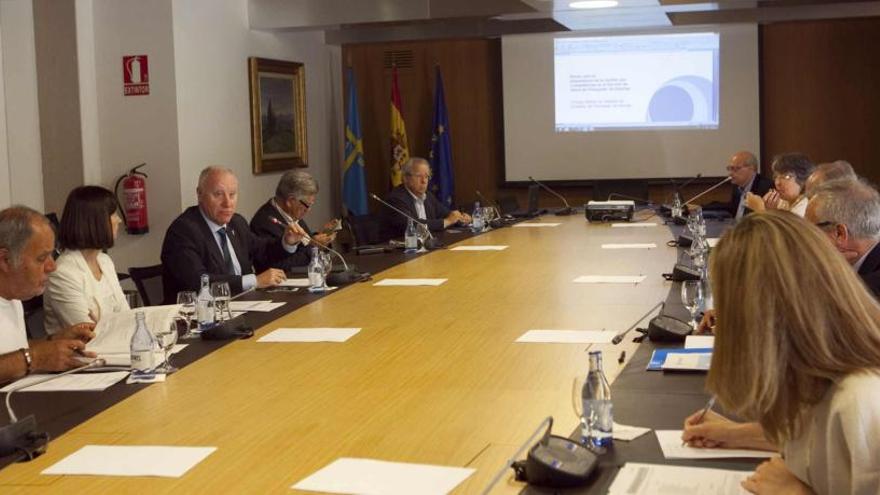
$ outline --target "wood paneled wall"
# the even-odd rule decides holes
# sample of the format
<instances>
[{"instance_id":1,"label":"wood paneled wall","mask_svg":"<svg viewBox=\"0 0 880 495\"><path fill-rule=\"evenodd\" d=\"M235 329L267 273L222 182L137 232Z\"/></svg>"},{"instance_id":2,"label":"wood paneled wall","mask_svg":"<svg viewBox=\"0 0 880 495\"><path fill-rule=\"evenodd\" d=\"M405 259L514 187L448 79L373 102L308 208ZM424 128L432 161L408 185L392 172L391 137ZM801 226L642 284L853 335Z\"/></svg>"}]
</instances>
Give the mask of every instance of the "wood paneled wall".
<instances>
[{"instance_id":1,"label":"wood paneled wall","mask_svg":"<svg viewBox=\"0 0 880 495\"><path fill-rule=\"evenodd\" d=\"M880 18L779 23L761 26L760 63L761 68L762 160L768 167L773 154L789 151L804 151L819 162L840 159L851 160L858 173L880 183L880 58L875 50L880 44ZM353 67L357 78L369 191L382 195L389 189L390 147L389 142L391 69L383 66L385 51L411 50L413 57L412 67L397 69L411 154L426 157L430 144L435 64L442 69L451 130L457 203L472 203L477 189L490 198L513 194L525 205L525 189L503 187L504 147L500 40L465 39L343 45L343 61ZM593 196L591 187L561 187L572 205L581 204ZM653 201L662 201L668 194L668 186L653 185L646 189ZM558 205L558 200L544 194L541 205ZM730 191L722 187L710 199L724 199ZM705 186L695 185L684 192L685 197Z\"/></svg>"},{"instance_id":2,"label":"wood paneled wall","mask_svg":"<svg viewBox=\"0 0 880 495\"><path fill-rule=\"evenodd\" d=\"M880 182L880 57L877 50L880 45L880 18L855 19L781 23L763 26L761 30L762 157L768 166L773 154L789 151L803 151L818 162L846 159L852 163L857 172L876 183Z\"/></svg>"}]
</instances>

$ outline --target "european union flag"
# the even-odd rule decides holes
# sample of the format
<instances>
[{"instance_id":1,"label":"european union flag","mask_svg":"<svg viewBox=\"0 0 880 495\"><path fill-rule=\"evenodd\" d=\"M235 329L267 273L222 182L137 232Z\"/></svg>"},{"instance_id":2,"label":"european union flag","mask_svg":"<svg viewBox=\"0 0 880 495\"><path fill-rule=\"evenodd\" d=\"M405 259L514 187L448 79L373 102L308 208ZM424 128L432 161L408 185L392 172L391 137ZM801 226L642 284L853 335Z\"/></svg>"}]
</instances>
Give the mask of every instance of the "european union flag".
<instances>
[{"instance_id":1,"label":"european union flag","mask_svg":"<svg viewBox=\"0 0 880 495\"><path fill-rule=\"evenodd\" d=\"M441 73L437 66L434 101L434 113L432 127L431 150L429 154L429 160L432 170L432 177L429 186L439 201L448 207L452 207L454 195L454 182L449 124Z\"/></svg>"},{"instance_id":2,"label":"european union flag","mask_svg":"<svg viewBox=\"0 0 880 495\"><path fill-rule=\"evenodd\" d=\"M367 195L365 177L365 166L363 154L363 146L358 113L357 94L356 86L352 68L348 67L349 94L345 128L345 158L343 184L343 201L345 206L352 215L364 215L368 213L367 204Z\"/></svg>"}]
</instances>

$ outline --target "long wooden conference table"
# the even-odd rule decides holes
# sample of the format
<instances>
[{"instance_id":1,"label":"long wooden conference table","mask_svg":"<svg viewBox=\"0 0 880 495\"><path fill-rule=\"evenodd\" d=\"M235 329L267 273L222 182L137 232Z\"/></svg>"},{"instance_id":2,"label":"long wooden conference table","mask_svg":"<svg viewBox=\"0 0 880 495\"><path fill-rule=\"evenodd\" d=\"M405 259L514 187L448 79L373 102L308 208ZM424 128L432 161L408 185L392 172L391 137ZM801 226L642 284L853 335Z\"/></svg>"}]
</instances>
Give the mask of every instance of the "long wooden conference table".
<instances>
[{"instance_id":1,"label":"long wooden conference table","mask_svg":"<svg viewBox=\"0 0 880 495\"><path fill-rule=\"evenodd\" d=\"M373 281L354 284L321 296L304 293L259 292L248 297L289 302L269 315L248 313L248 320L262 325L251 339L227 343L195 343L176 358L182 369L162 383L149 385L115 385L103 393L17 393L12 401L20 416L35 412L39 425L54 435L47 453L32 462L8 465L0 473L0 493L244 493L291 492L290 486L342 456L476 468L475 472L454 493L478 493L547 415L555 418L555 434L568 435L579 425L572 407L572 380L587 374L587 350L602 349L607 377L612 380L615 420L624 424L680 429L683 416L705 403L701 375L669 375L643 371L653 344L632 342L632 334L619 345L526 344L513 342L529 329L593 329L619 333L662 299L677 300L674 287L660 276L674 265L679 252L666 244L674 235L662 222L655 228L613 228L607 224L589 224L582 215L543 218L528 221L561 223L557 227L497 229L477 236L446 234L447 245L508 245L504 251L453 251L447 248L422 255L395 254L358 262L388 268L373 275ZM58 476L40 475L41 471L88 444L210 446L218 449L181 478ZM591 485L571 493L604 493L617 467L627 460L664 462L653 434L628 442L616 442ZM359 327L362 331L345 343L258 343L257 338L280 327ZM579 275L646 275L646 281L633 285L574 284ZM438 287L377 287L372 284L385 278L448 278ZM525 487L507 476L492 493L520 493ZM656 243L655 249L602 249L604 243ZM749 469L752 462L698 464ZM622 351L627 355L626 368L617 361ZM527 487L527 493L553 493Z\"/></svg>"}]
</instances>

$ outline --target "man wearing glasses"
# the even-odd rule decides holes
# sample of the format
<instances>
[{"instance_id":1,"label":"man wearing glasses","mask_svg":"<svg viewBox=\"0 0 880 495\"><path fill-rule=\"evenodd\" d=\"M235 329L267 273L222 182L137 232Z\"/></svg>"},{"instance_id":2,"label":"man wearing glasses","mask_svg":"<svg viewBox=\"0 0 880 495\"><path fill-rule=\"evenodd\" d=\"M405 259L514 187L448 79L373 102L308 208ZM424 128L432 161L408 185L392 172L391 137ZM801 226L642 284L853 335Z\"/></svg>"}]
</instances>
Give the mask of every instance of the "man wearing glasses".
<instances>
[{"instance_id":1,"label":"man wearing glasses","mask_svg":"<svg viewBox=\"0 0 880 495\"><path fill-rule=\"evenodd\" d=\"M319 188L318 184L311 174L302 170L291 170L282 175L276 188L275 195L259 208L250 222L250 228L256 235L280 240L284 234L286 224L298 224L318 245L327 246L335 240L337 227L340 223L336 218L324 224L322 232L312 232L303 218L315 204ZM296 267L307 266L311 257L309 249L302 248L271 266L289 273ZM268 267L256 266L257 270ZM306 238L302 243L309 243Z\"/></svg>"},{"instance_id":2,"label":"man wearing glasses","mask_svg":"<svg viewBox=\"0 0 880 495\"><path fill-rule=\"evenodd\" d=\"M392 190L386 198L387 202L411 216L423 221L431 231L441 231L458 223L468 224L472 221L470 216L457 210L450 210L427 191L431 175L430 165L424 158L412 157L402 166L403 183ZM408 219L392 211L384 212L390 236L402 236L406 228Z\"/></svg>"},{"instance_id":3,"label":"man wearing glasses","mask_svg":"<svg viewBox=\"0 0 880 495\"><path fill-rule=\"evenodd\" d=\"M877 246L880 239L880 194L871 186L860 180L837 180L825 183L817 188L807 207L805 218L823 230L837 249L852 266L875 296L880 296L880 250Z\"/></svg>"},{"instance_id":4,"label":"man wearing glasses","mask_svg":"<svg viewBox=\"0 0 880 495\"><path fill-rule=\"evenodd\" d=\"M758 174L758 161L753 153L746 151L741 151L734 154L730 159L726 169L734 186L728 210L736 221L751 211L746 206L746 193L750 192L762 198L773 186L773 183L768 179Z\"/></svg>"}]
</instances>

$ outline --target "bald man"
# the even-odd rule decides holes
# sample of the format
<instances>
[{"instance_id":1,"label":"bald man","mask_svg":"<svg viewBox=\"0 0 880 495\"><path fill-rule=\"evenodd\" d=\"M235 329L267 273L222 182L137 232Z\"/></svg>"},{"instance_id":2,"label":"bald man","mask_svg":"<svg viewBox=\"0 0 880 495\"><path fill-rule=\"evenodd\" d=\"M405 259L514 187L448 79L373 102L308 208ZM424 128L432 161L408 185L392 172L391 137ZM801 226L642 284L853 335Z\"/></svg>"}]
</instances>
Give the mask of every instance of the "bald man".
<instances>
[{"instance_id":1,"label":"bald man","mask_svg":"<svg viewBox=\"0 0 880 495\"><path fill-rule=\"evenodd\" d=\"M747 208L745 197L748 191L762 198L773 186L772 181L758 174L758 161L754 154L748 151L740 151L731 156L726 169L734 187L732 193L731 200L727 208L731 215L737 220L751 211Z\"/></svg>"},{"instance_id":2,"label":"bald man","mask_svg":"<svg viewBox=\"0 0 880 495\"><path fill-rule=\"evenodd\" d=\"M254 274L254 264L261 266L272 266L298 250L305 233L299 225L292 223L287 226L281 239L263 238L252 233L246 220L236 213L238 194L238 180L232 171L223 167L210 166L201 171L197 188L198 204L187 209L169 226L164 239L161 255L163 270L164 299L166 304L174 304L178 291L198 291L201 275L208 274L212 282L219 281L228 282L232 292L237 293L254 288L261 288L277 285L287 277L282 270L270 268L258 274Z\"/></svg>"}]
</instances>

